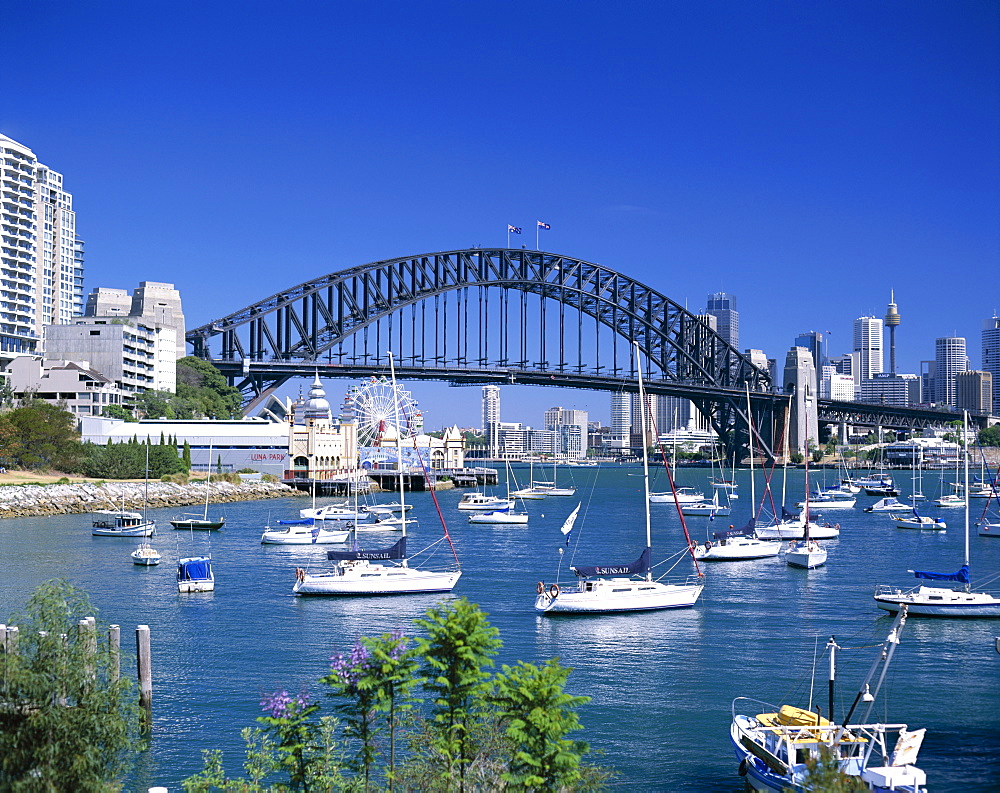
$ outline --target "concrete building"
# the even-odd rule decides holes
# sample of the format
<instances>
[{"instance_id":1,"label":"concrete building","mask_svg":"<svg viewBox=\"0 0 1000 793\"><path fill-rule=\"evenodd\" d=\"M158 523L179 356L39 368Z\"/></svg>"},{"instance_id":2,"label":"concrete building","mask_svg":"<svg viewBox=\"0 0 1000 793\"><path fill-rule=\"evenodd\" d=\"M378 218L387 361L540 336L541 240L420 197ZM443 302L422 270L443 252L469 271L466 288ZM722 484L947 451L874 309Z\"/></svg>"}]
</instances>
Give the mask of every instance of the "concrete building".
<instances>
[{"instance_id":1,"label":"concrete building","mask_svg":"<svg viewBox=\"0 0 1000 793\"><path fill-rule=\"evenodd\" d=\"M587 443L589 415L587 411L554 407L545 411L543 421L546 430L556 433L557 438L555 452L570 457L582 458L587 456Z\"/></svg>"},{"instance_id":2,"label":"concrete building","mask_svg":"<svg viewBox=\"0 0 1000 793\"><path fill-rule=\"evenodd\" d=\"M922 385L921 378L915 374L894 374L890 372L876 373L872 378L861 382L861 397L860 401L871 404L878 404L899 407L909 407L922 403Z\"/></svg>"},{"instance_id":3,"label":"concrete building","mask_svg":"<svg viewBox=\"0 0 1000 793\"><path fill-rule=\"evenodd\" d=\"M32 150L4 135L0 135L0 285L0 358L9 358L17 354L42 353L44 326L68 321L83 311L83 243L76 237L76 219L71 194L65 190L62 175L39 162Z\"/></svg>"},{"instance_id":4,"label":"concrete building","mask_svg":"<svg viewBox=\"0 0 1000 793\"><path fill-rule=\"evenodd\" d=\"M34 397L62 406L76 416L100 416L106 407L123 404L130 394L108 378L90 368L86 362L43 360L34 356L17 356L5 369L9 377L9 384L16 399Z\"/></svg>"},{"instance_id":5,"label":"concrete building","mask_svg":"<svg viewBox=\"0 0 1000 793\"><path fill-rule=\"evenodd\" d=\"M942 337L935 340L935 400L938 404L956 406L956 393L955 378L957 374L968 370L968 358L966 352L966 340L962 337Z\"/></svg>"},{"instance_id":6,"label":"concrete building","mask_svg":"<svg viewBox=\"0 0 1000 793\"><path fill-rule=\"evenodd\" d=\"M214 472L220 464L224 473L250 469L282 477L286 468L289 442L289 423L282 421L271 421L258 417L235 420L184 420L150 419L135 422L81 415L80 422L82 441L105 445L109 440L116 443L129 441L135 436L141 442L159 443L160 438L176 437L179 454L187 441L191 450L193 470L206 471L210 465Z\"/></svg>"},{"instance_id":7,"label":"concrete building","mask_svg":"<svg viewBox=\"0 0 1000 793\"><path fill-rule=\"evenodd\" d=\"M817 398L813 389L816 377L811 353L803 348L793 346L786 355L782 384L784 393L794 395L792 401L792 410L789 426L788 448L790 452L798 451L804 455L808 454L809 443L818 443L819 435L818 431Z\"/></svg>"},{"instance_id":8,"label":"concrete building","mask_svg":"<svg viewBox=\"0 0 1000 793\"><path fill-rule=\"evenodd\" d=\"M431 469L464 468L465 456L464 434L457 426L446 428L440 438L421 433L411 436L404 436L402 443L397 445L396 428L390 424L373 447L363 447L359 450L361 469L381 469L398 470L400 463L403 471L419 473L426 466Z\"/></svg>"},{"instance_id":9,"label":"concrete building","mask_svg":"<svg viewBox=\"0 0 1000 793\"><path fill-rule=\"evenodd\" d=\"M763 350L749 348L744 350L744 355L750 359L751 363L764 372L768 372L768 359Z\"/></svg>"},{"instance_id":10,"label":"concrete building","mask_svg":"<svg viewBox=\"0 0 1000 793\"><path fill-rule=\"evenodd\" d=\"M993 383L992 374L984 371L972 370L958 373L955 378L956 390L956 408L965 409L972 413L985 414L991 414L993 403Z\"/></svg>"},{"instance_id":11,"label":"concrete building","mask_svg":"<svg viewBox=\"0 0 1000 793\"><path fill-rule=\"evenodd\" d=\"M91 292L86 301L85 316L100 319L131 318L135 324L140 324L160 330L165 329L173 331L174 346L171 352L174 361L186 356L185 335L185 322L180 295L173 284L143 280L130 296L126 290L100 287ZM166 339L170 334L163 334Z\"/></svg>"},{"instance_id":12,"label":"concrete building","mask_svg":"<svg viewBox=\"0 0 1000 793\"><path fill-rule=\"evenodd\" d=\"M982 351L981 370L991 374L993 386L993 396L991 414L995 416L1000 416L1000 317L994 316L983 321L981 340L982 344Z\"/></svg>"},{"instance_id":13,"label":"concrete building","mask_svg":"<svg viewBox=\"0 0 1000 793\"><path fill-rule=\"evenodd\" d=\"M839 373L834 365L828 363L822 367L822 376L819 386L819 398L844 401L855 401L855 383L853 375Z\"/></svg>"},{"instance_id":14,"label":"concrete building","mask_svg":"<svg viewBox=\"0 0 1000 793\"><path fill-rule=\"evenodd\" d=\"M705 313L715 317L717 321L717 332L734 348L739 349L739 314L737 310L737 302L735 296L724 292L719 292L708 295Z\"/></svg>"},{"instance_id":15,"label":"concrete building","mask_svg":"<svg viewBox=\"0 0 1000 793\"><path fill-rule=\"evenodd\" d=\"M172 356L176 346L175 332L169 328L157 328L145 325L132 317L124 319L108 319L94 318L73 320L70 324L50 325L45 327L45 345L50 358L83 362L131 394L153 389L175 392L176 388L176 358Z\"/></svg>"},{"instance_id":16,"label":"concrete building","mask_svg":"<svg viewBox=\"0 0 1000 793\"><path fill-rule=\"evenodd\" d=\"M853 347L857 366L853 370L857 390L860 391L861 385L864 381L883 371L883 320L870 316L857 318L853 324Z\"/></svg>"},{"instance_id":17,"label":"concrete building","mask_svg":"<svg viewBox=\"0 0 1000 793\"><path fill-rule=\"evenodd\" d=\"M340 421L333 418L331 408L321 383L317 375L306 399L300 397L293 405L287 429L288 464L283 477L286 481L298 479L313 480L334 480L356 476L359 454L356 424L352 421Z\"/></svg>"}]
</instances>

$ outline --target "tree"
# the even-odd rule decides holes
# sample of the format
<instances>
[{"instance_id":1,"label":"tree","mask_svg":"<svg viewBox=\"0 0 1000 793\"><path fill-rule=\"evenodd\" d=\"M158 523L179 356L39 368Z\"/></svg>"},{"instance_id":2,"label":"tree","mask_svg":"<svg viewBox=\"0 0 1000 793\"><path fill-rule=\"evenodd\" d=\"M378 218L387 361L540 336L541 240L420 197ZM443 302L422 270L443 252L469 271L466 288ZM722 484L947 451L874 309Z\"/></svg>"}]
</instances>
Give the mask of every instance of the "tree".
<instances>
[{"instance_id":1,"label":"tree","mask_svg":"<svg viewBox=\"0 0 1000 793\"><path fill-rule=\"evenodd\" d=\"M192 356L188 356L177 361L177 388L176 401L183 406L177 413L193 413L185 418L208 417L221 419L226 418L238 418L242 416L242 396L239 390L229 385L226 380L216 368L206 361Z\"/></svg>"},{"instance_id":2,"label":"tree","mask_svg":"<svg viewBox=\"0 0 1000 793\"><path fill-rule=\"evenodd\" d=\"M32 400L0 416L0 454L9 466L31 469L54 468L67 471L75 470L80 454L80 444L74 416L66 410L43 400Z\"/></svg>"},{"instance_id":3,"label":"tree","mask_svg":"<svg viewBox=\"0 0 1000 793\"><path fill-rule=\"evenodd\" d=\"M137 394L133 400L134 409L141 417L149 419L164 418L171 419L178 418L173 403L174 396L169 391L161 390L149 390Z\"/></svg>"},{"instance_id":4,"label":"tree","mask_svg":"<svg viewBox=\"0 0 1000 793\"><path fill-rule=\"evenodd\" d=\"M129 409L122 405L108 405L103 408L101 416L121 420L129 422L133 422L137 420Z\"/></svg>"},{"instance_id":5,"label":"tree","mask_svg":"<svg viewBox=\"0 0 1000 793\"><path fill-rule=\"evenodd\" d=\"M560 665L557 659L551 659L542 666L520 662L514 668L504 665L496 683L496 698L507 724L506 733L516 746L508 772L502 778L516 790L557 791L572 787L581 777L581 758L590 749L586 743L565 738L566 734L580 729L580 722L575 709L589 701L589 697L572 696L564 692L565 683L571 670Z\"/></svg>"},{"instance_id":6,"label":"tree","mask_svg":"<svg viewBox=\"0 0 1000 793\"><path fill-rule=\"evenodd\" d=\"M130 682L113 674L118 662L107 650L98 650L97 633L79 629L78 620L96 614L85 593L63 580L53 580L39 586L28 602L24 613L10 617L9 623L20 628L15 651L0 654L0 744L0 790L48 791L65 790L95 791L108 789L126 773L138 741L139 709L129 696Z\"/></svg>"},{"instance_id":7,"label":"tree","mask_svg":"<svg viewBox=\"0 0 1000 793\"><path fill-rule=\"evenodd\" d=\"M493 659L500 647L499 631L489 623L481 609L463 597L453 602L428 609L425 617L415 623L426 631L428 637L419 639L422 662L421 672L427 679L425 686L433 697L432 717L435 728L432 733L432 748L444 763L443 774L452 779L457 769L459 790L464 789L465 772L474 752L474 745L470 740L470 725L484 706L483 696L489 677L487 668L493 666Z\"/></svg>"},{"instance_id":8,"label":"tree","mask_svg":"<svg viewBox=\"0 0 1000 793\"><path fill-rule=\"evenodd\" d=\"M979 444L983 446L1000 446L1000 425L995 425L979 431L978 436Z\"/></svg>"}]
</instances>

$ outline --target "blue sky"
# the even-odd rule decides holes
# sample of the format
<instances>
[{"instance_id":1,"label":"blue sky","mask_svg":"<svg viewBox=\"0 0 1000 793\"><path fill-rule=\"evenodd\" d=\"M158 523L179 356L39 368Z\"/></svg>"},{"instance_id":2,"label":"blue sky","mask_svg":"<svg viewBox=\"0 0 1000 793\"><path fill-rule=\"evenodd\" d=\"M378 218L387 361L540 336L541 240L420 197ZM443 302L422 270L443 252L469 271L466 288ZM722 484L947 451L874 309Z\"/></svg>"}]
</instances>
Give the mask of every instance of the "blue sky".
<instances>
[{"instance_id":1,"label":"blue sky","mask_svg":"<svg viewBox=\"0 0 1000 793\"><path fill-rule=\"evenodd\" d=\"M980 322L1000 308L1000 9L995 2L604 2L87 2L0 3L5 54L0 131L31 147L42 161L65 174L87 245L86 286L134 287L140 280L173 281L181 291L191 327L318 275L375 260L473 245L504 245L506 223L524 226L529 247L536 219L550 223L542 248L613 267L700 311L709 292L723 290L738 296L742 344L781 358L800 331L832 331L830 353L849 351L852 319L865 314L883 315L892 288L903 320L897 335L898 370L915 372L939 335L965 335L973 365L978 367ZM539 423L543 408L558 403L608 417L606 394L506 388L503 419ZM413 383L430 425L479 423L478 391Z\"/></svg>"}]
</instances>

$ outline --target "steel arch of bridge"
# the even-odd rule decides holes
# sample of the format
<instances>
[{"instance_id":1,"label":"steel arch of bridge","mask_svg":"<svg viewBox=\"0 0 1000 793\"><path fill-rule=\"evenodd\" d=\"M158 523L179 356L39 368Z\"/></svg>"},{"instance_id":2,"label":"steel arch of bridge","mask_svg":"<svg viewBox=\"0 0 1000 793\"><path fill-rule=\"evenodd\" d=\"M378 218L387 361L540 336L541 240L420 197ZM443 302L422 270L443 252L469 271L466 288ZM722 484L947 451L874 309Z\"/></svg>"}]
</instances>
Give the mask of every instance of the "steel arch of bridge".
<instances>
[{"instance_id":1,"label":"steel arch of bridge","mask_svg":"<svg viewBox=\"0 0 1000 793\"><path fill-rule=\"evenodd\" d=\"M690 398L731 446L747 446L746 411L748 391L759 422L774 409L768 374L753 364L699 318L659 292L605 266L545 251L471 248L379 261L317 277L186 333L194 355L213 362L251 403L293 377L319 372L326 376L355 376L385 365L385 351L392 348L403 377L447 380L458 383L521 382L606 390L634 391L635 367L630 361L632 339L643 352L647 389L652 393ZM584 325L595 325L593 340L584 341ZM213 355L211 341L218 338L218 355ZM527 305L533 295L539 306Z\"/></svg>"}]
</instances>

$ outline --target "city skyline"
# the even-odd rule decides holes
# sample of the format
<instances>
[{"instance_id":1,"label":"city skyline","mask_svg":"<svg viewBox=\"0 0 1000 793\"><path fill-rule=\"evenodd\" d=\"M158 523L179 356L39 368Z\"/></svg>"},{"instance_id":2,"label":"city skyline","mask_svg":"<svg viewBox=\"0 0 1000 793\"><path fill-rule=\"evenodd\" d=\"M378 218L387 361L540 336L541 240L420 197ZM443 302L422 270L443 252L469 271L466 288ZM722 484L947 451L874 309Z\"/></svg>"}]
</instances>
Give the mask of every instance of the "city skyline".
<instances>
[{"instance_id":1,"label":"city skyline","mask_svg":"<svg viewBox=\"0 0 1000 793\"><path fill-rule=\"evenodd\" d=\"M0 109L0 132L23 144L66 180L87 252L85 290L147 280L176 284L191 328L324 273L400 255L506 242L507 224L523 227L526 245L539 218L551 227L540 233L540 247L606 265L638 279L698 314L707 295L723 289L740 300L740 349L755 348L782 362L797 333L822 328L830 356L852 352L851 322L861 315L882 316L891 291L905 320L896 333L896 371L915 374L934 354L935 338L966 337L973 368L980 368L981 325L1000 307L990 284L1000 257L1000 165L992 142L1000 135L1000 42L997 7L973 2L821 5L810 10L737 2L718 8L667 3L626 16L595 2L563 8L509 3L504 16L524 12L532 20L513 42L488 4L380 10L379 5L314 8L294 3L280 12L222 2L208 7L178 4L153 24L139 7L28 6L18 11L23 36L10 41L6 87L18 85L17 99ZM608 422L610 395L525 388L516 399L527 423L555 404L577 406ZM477 425L478 399L457 400L442 385L410 383L435 424ZM502 85L518 110L484 125L473 118ZM480 46L457 55L450 43L472 33ZM569 68L560 51L587 51L588 61ZM47 40L47 58L35 58L31 33ZM77 97L70 120L59 112L68 91Z\"/></svg>"}]
</instances>

